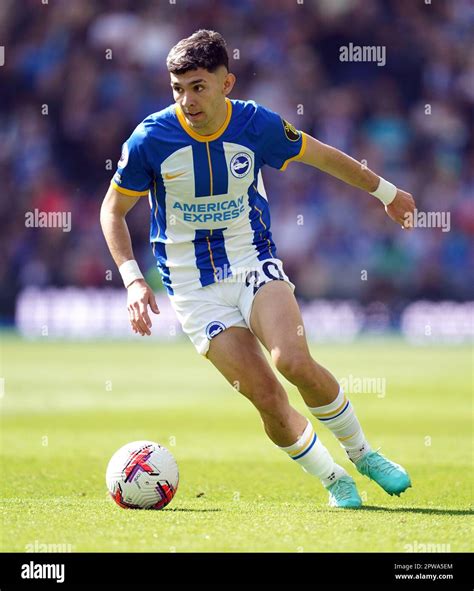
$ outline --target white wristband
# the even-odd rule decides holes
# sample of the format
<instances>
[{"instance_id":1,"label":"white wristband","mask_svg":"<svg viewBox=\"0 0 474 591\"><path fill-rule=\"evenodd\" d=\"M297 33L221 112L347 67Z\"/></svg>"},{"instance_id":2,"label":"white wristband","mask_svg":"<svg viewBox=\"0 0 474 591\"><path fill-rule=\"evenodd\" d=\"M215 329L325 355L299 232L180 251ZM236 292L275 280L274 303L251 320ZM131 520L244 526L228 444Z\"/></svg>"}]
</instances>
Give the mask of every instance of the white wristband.
<instances>
[{"instance_id":1,"label":"white wristband","mask_svg":"<svg viewBox=\"0 0 474 591\"><path fill-rule=\"evenodd\" d=\"M137 264L136 260L129 260L120 265L119 270L123 280L125 287L128 288L131 283L137 279L144 278Z\"/></svg>"},{"instance_id":2,"label":"white wristband","mask_svg":"<svg viewBox=\"0 0 474 591\"><path fill-rule=\"evenodd\" d=\"M394 200L397 193L397 189L395 185L387 181L383 178L379 176L379 184L376 190L370 193L380 200L386 206L390 204Z\"/></svg>"}]
</instances>

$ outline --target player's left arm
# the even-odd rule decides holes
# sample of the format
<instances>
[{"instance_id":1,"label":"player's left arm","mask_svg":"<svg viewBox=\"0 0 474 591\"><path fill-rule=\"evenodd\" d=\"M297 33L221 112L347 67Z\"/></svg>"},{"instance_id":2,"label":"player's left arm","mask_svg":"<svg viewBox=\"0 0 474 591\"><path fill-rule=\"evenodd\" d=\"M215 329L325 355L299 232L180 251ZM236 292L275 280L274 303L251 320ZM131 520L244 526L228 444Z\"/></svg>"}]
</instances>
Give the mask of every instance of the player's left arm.
<instances>
[{"instance_id":1,"label":"player's left arm","mask_svg":"<svg viewBox=\"0 0 474 591\"><path fill-rule=\"evenodd\" d=\"M411 194L393 186L359 162L338 149L323 143L306 134L306 148L299 161L319 169L347 183L370 193L379 191L381 196L377 195L384 203L392 199L390 203L384 206L389 217L406 228L410 228L415 206L415 202ZM389 195L392 190L393 194Z\"/></svg>"}]
</instances>

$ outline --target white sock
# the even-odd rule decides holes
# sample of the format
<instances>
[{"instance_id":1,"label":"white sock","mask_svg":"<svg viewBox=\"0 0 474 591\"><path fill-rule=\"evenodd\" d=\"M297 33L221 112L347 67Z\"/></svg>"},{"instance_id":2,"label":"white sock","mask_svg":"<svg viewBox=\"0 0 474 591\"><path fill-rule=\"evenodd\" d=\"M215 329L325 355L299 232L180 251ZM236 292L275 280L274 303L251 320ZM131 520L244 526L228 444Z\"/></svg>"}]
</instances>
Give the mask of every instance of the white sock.
<instances>
[{"instance_id":1,"label":"white sock","mask_svg":"<svg viewBox=\"0 0 474 591\"><path fill-rule=\"evenodd\" d=\"M329 486L336 480L342 476L347 474L343 468L335 463L325 446L320 441L316 434L310 421L308 423L303 433L293 445L279 448L284 451L307 472L319 478L325 487Z\"/></svg>"},{"instance_id":2,"label":"white sock","mask_svg":"<svg viewBox=\"0 0 474 591\"><path fill-rule=\"evenodd\" d=\"M327 405L317 407L309 408L312 414L322 423L331 430L347 453L350 459L354 462L358 460L369 452L371 448L366 439L350 401L346 397L341 387L338 394L334 401Z\"/></svg>"}]
</instances>

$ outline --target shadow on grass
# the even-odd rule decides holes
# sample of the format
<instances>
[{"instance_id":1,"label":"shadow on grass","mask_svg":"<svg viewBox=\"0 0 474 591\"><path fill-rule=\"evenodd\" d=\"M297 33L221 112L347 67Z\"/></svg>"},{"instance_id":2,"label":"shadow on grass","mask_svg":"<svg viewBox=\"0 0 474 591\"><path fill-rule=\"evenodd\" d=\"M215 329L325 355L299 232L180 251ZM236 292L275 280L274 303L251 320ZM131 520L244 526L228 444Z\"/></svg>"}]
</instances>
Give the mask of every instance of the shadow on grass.
<instances>
[{"instance_id":1,"label":"shadow on grass","mask_svg":"<svg viewBox=\"0 0 474 591\"><path fill-rule=\"evenodd\" d=\"M364 505L358 510L369 511L375 511L397 513L410 513L434 515L457 515L461 516L474 514L474 511L470 509L443 509L433 508L411 507L398 507L392 508L376 506Z\"/></svg>"},{"instance_id":2,"label":"shadow on grass","mask_svg":"<svg viewBox=\"0 0 474 591\"><path fill-rule=\"evenodd\" d=\"M218 508L205 508L201 509L195 508L197 509L191 508L168 508L170 509L166 509L166 511L175 512L219 512L222 510Z\"/></svg>"}]
</instances>

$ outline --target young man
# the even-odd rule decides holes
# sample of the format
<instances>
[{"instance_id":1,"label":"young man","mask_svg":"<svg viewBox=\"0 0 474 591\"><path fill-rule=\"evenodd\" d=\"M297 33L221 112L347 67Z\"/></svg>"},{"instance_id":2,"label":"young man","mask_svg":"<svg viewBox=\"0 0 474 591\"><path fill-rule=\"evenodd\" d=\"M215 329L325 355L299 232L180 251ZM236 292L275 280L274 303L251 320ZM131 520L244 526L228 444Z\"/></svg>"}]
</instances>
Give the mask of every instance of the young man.
<instances>
[{"instance_id":1,"label":"young man","mask_svg":"<svg viewBox=\"0 0 474 591\"><path fill-rule=\"evenodd\" d=\"M312 423L290 406L287 395L262 353L259 342L269 351L278 371L297 387L312 415L333 432L359 472L378 483L387 493L398 495L412 485L406 471L370 448L351 404L331 373L313 360L309 352L299 308L293 293L294 286L286 275L272 239L268 203L260 171L265 164L284 171L293 160L314 166L381 199L390 218L402 225L415 206L412 196L388 183L350 157L296 129L278 115L252 101L228 100L236 78L229 70L225 40L216 32L201 29L172 48L167 59L175 104L144 119L123 146L118 168L102 205L101 222L105 237L128 290L128 309L132 330L142 335L152 334L148 308L159 313L152 289L146 284L134 258L125 216L142 196L148 196L151 209L150 241L166 290L183 328L200 354L207 356L225 378L257 407L269 438L305 470L320 479L329 492L330 506L356 508L362 504L353 479L335 462L314 431Z\"/></svg>"}]
</instances>

